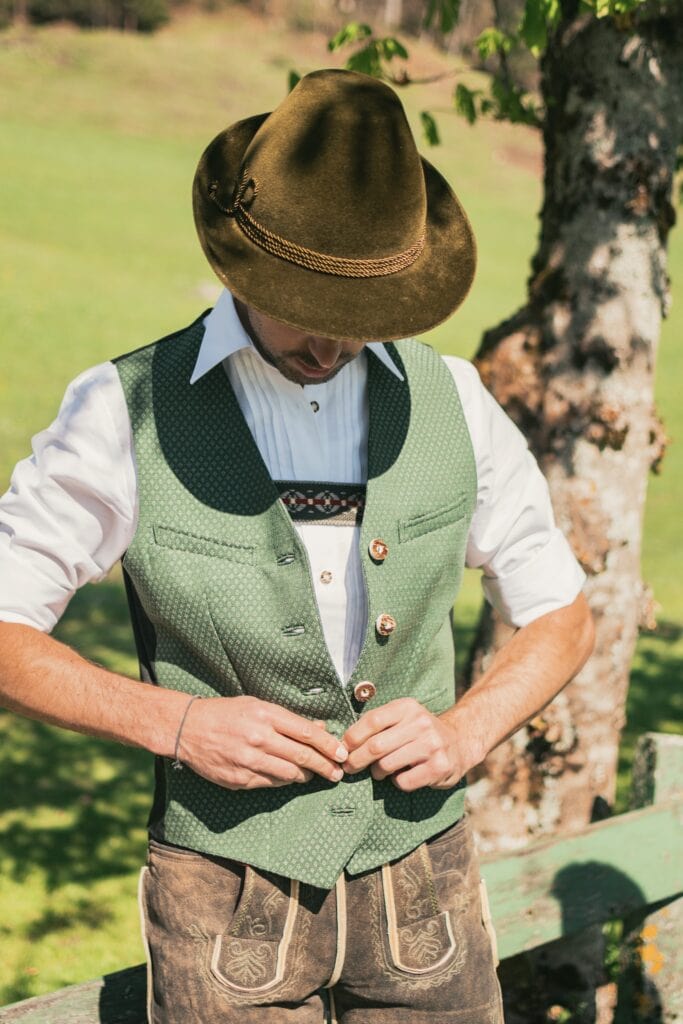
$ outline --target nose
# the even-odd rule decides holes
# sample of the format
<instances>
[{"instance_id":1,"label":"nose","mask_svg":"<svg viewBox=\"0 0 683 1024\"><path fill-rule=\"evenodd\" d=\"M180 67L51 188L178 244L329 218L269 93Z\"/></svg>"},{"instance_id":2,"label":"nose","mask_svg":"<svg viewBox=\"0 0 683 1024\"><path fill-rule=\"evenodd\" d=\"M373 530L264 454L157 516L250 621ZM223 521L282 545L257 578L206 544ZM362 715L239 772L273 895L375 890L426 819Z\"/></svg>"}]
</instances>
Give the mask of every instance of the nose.
<instances>
[{"instance_id":1,"label":"nose","mask_svg":"<svg viewBox=\"0 0 683 1024\"><path fill-rule=\"evenodd\" d=\"M318 364L323 368L327 369L331 369L337 362L341 353L342 343L334 340L325 338L312 337L308 339L309 351Z\"/></svg>"}]
</instances>

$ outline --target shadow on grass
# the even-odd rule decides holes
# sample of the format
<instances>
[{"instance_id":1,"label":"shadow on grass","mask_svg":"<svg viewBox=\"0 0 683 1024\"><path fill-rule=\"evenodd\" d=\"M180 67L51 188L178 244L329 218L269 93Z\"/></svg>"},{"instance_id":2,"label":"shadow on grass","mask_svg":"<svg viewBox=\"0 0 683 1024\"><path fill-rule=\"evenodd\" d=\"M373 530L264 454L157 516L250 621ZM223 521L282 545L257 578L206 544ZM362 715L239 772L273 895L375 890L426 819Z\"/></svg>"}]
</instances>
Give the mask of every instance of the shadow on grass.
<instances>
[{"instance_id":1,"label":"shadow on grass","mask_svg":"<svg viewBox=\"0 0 683 1024\"><path fill-rule=\"evenodd\" d=\"M108 578L99 584L86 586L75 594L65 614L55 629L54 636L73 647L84 656L112 670L137 677L137 660L120 568L117 567Z\"/></svg>"},{"instance_id":2,"label":"shadow on grass","mask_svg":"<svg viewBox=\"0 0 683 1024\"><path fill-rule=\"evenodd\" d=\"M40 915L18 931L13 926L5 930L7 943L16 942L19 936L27 955L14 970L13 975L0 989L0 1004L10 1004L33 997L40 992L39 971L27 966L26 960L32 961L31 950L44 939L50 938L61 932L67 948L73 940L74 930L81 928L96 932L107 927L116 915L103 902L101 897L83 897L70 898L68 908L58 912L46 906ZM66 976L60 979L62 985L72 984L74 979L67 971ZM59 980L55 987L61 987Z\"/></svg>"},{"instance_id":3,"label":"shadow on grass","mask_svg":"<svg viewBox=\"0 0 683 1024\"><path fill-rule=\"evenodd\" d=\"M64 910L60 912L49 908L44 911L40 918L31 922L24 933L29 942L38 942L44 937L58 931L69 929L76 925L81 925L88 929L95 930L104 926L114 918L113 914L100 900L96 900L85 897L80 897L71 901L68 911Z\"/></svg>"},{"instance_id":4,"label":"shadow on grass","mask_svg":"<svg viewBox=\"0 0 683 1024\"><path fill-rule=\"evenodd\" d=\"M138 867L142 856L141 833L151 801L153 758L147 752L63 730L0 712L0 776L4 780L0 810L0 847L5 877L21 882L36 868L43 870L48 892L68 883L89 883L101 878L122 875ZM107 667L133 675L136 666L123 589L117 580L108 580L94 587L87 587L77 594L55 635L78 648L80 652ZM103 910L84 905L73 907L76 918L84 914L83 923ZM56 922L38 921L35 926L42 935L55 929Z\"/></svg>"},{"instance_id":5,"label":"shadow on grass","mask_svg":"<svg viewBox=\"0 0 683 1024\"><path fill-rule=\"evenodd\" d=\"M643 633L639 639L631 671L626 710L627 722L622 735L619 758L619 787L617 803L617 810L625 810L627 806L627 792L630 782L630 773L636 741L645 732L680 732L683 709L683 693L680 688L681 667L683 663L683 626L669 621L661 621L653 632Z\"/></svg>"}]
</instances>

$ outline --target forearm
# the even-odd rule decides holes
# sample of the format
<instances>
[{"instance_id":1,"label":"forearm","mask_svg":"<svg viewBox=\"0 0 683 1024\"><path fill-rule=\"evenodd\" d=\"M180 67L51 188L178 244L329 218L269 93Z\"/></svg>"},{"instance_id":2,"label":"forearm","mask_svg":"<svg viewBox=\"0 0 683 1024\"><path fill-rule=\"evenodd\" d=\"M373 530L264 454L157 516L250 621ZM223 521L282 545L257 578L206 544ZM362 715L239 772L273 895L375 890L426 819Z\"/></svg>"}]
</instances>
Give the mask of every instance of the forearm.
<instances>
[{"instance_id":1,"label":"forearm","mask_svg":"<svg viewBox=\"0 0 683 1024\"><path fill-rule=\"evenodd\" d=\"M141 747L164 756L173 754L178 725L188 698L186 694L147 685L111 672L91 663L50 636L28 626L0 622L0 704L23 715L80 732Z\"/></svg>"},{"instance_id":2,"label":"forearm","mask_svg":"<svg viewBox=\"0 0 683 1024\"><path fill-rule=\"evenodd\" d=\"M143 684L89 663L74 651L44 633L26 626L0 622L0 705L31 718L87 734L141 747L161 756L174 756L181 727L179 757L196 772L216 784L235 789L277 786L309 781L315 773L335 783L342 775L339 764L348 753L322 724L299 716L275 704L247 696L219 697L197 701L184 719L189 694Z\"/></svg>"},{"instance_id":3,"label":"forearm","mask_svg":"<svg viewBox=\"0 0 683 1024\"><path fill-rule=\"evenodd\" d=\"M490 751L546 706L581 668L593 649L594 633L591 615L582 594L571 605L545 615L517 631L505 646L496 653L487 669L472 687L453 707L440 716L458 735L466 771L481 762Z\"/></svg>"}]
</instances>

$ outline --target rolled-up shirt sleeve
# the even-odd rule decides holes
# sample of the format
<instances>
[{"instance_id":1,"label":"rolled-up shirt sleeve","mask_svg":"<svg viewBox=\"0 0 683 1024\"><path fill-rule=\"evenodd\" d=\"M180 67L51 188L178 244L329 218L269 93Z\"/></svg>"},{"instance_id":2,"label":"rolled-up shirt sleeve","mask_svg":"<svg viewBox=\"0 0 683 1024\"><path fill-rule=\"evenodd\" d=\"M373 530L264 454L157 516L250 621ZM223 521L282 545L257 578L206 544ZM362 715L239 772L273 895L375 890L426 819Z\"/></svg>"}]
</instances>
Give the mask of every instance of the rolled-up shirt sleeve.
<instances>
[{"instance_id":1,"label":"rolled-up shirt sleeve","mask_svg":"<svg viewBox=\"0 0 683 1024\"><path fill-rule=\"evenodd\" d=\"M0 499L0 620L25 624L49 633L60 617L76 589L88 582L101 580L127 549L135 530L137 514L136 482L128 415L116 368L109 362L86 371L68 386L56 420L32 439L33 454L16 465L8 490Z\"/></svg>"},{"instance_id":2,"label":"rolled-up shirt sleeve","mask_svg":"<svg viewBox=\"0 0 683 1024\"><path fill-rule=\"evenodd\" d=\"M454 357L445 357L460 395L474 450L477 473L477 503L469 533L466 560L468 567L482 569L482 584L485 596L508 624L520 628L546 613L568 605L577 597L585 581L585 576L563 534L556 525L547 484L522 434L482 384L474 365Z\"/></svg>"}]
</instances>

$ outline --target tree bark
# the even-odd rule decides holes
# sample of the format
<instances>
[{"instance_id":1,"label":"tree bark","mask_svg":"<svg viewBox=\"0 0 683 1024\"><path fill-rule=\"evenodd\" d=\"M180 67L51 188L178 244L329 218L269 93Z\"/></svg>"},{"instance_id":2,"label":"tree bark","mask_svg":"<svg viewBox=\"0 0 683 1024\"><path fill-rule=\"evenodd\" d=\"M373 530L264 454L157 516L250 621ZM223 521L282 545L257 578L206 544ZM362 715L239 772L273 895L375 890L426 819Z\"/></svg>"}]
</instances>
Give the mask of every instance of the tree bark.
<instances>
[{"instance_id":1,"label":"tree bark","mask_svg":"<svg viewBox=\"0 0 683 1024\"><path fill-rule=\"evenodd\" d=\"M637 22L580 15L566 18L550 41L542 63L542 93L547 113L544 124L545 174L539 245L532 262L527 303L513 317L485 334L476 361L485 382L526 435L549 482L556 516L588 576L586 591L597 625L596 652L582 672L536 720L493 753L474 776L468 796L481 852L521 847L532 838L581 826L610 812L615 793L617 757L631 662L639 625L652 619L652 599L640 576L641 532L648 474L660 464L667 440L653 404L654 369L661 322L670 302L665 243L675 217L671 203L677 149L683 135L683 16L679 7ZM507 639L510 630L485 610L472 653L469 683L479 675L493 650ZM573 979L578 1007L597 980L587 967L584 979ZM547 1007L527 1005L519 1019L526 1023L551 1020ZM595 1000L571 1020L595 1020Z\"/></svg>"},{"instance_id":2,"label":"tree bark","mask_svg":"<svg viewBox=\"0 0 683 1024\"><path fill-rule=\"evenodd\" d=\"M385 25L389 28L398 28L401 26L403 17L403 5L402 0L385 0L384 19Z\"/></svg>"}]
</instances>

